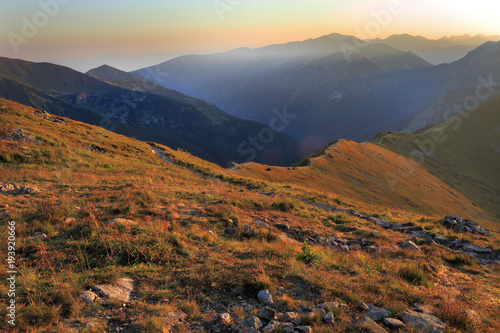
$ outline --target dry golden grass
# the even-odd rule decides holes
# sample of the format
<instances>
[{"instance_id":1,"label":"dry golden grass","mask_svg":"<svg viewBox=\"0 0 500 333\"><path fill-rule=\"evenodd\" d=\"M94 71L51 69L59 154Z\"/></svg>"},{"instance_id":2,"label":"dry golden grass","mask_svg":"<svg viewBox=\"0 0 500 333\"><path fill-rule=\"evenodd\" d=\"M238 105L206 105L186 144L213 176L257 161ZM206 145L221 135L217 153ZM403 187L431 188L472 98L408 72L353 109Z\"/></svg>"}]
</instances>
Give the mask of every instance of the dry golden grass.
<instances>
[{"instance_id":1,"label":"dry golden grass","mask_svg":"<svg viewBox=\"0 0 500 333\"><path fill-rule=\"evenodd\" d=\"M18 332L66 331L78 325L86 332L100 332L130 321L129 331L158 332L163 324L161 318L167 311L184 310L195 324L214 323L216 312L205 307L219 305L225 308L238 296L254 302L256 293L262 289L270 289L282 310L336 300L348 304L349 308L336 311L336 325L332 329L313 319L314 330L320 332L354 332L350 321L359 314L355 306L360 301L388 308L393 315L417 302L429 304L457 331L464 322L449 305L476 310L484 320L478 327L466 326L463 331L472 332L476 329L491 332L499 332L500 268L480 266L477 261L462 257L443 247L421 244L423 252L417 253L393 249L394 245L408 239L407 235L378 227L367 221L344 214L333 214L300 201L320 202L379 215L389 221L413 223L429 231L452 237L457 236L437 223L437 217L443 215L410 205L397 210L384 198L371 202L363 201L363 190L332 191L342 188L341 177L336 178L327 159L317 161L331 174L332 185L325 185L313 178L302 184L259 176L258 165L231 172L187 154L163 147L177 164L165 163L152 153L148 144L108 132L102 129L68 120L63 123L55 123L33 116L33 110L1 99L1 122L7 128L22 128L43 143L0 141L0 183L15 182L44 189L37 194L0 193L1 203L8 206L10 218L0 217L0 233L5 234L6 220L16 220L19 258L30 258L19 263L18 287ZM253 222L258 219L267 224L284 223L327 236L368 239L384 250L373 255L364 252L344 253L312 245L309 254L321 254L312 263L304 259L302 246L281 241L276 232L257 227ZM134 301L124 308L117 304L106 307L81 302L78 295L97 284L112 282L123 275L133 277L137 284ZM119 217L134 220L137 224L104 226L107 221ZM500 249L499 240L470 239L479 245ZM223 233L230 220L238 221L237 233L231 237ZM416 203L431 210L440 208L444 203L432 205L423 198ZM275 170L261 172L281 176L303 171ZM232 314L239 320L250 314L239 308L233 308ZM240 231L246 223L255 229L254 235L246 236ZM48 238L42 241L32 239L34 232L44 232ZM88 150L90 144L106 149L106 154ZM6 301L6 284L0 284L1 298ZM0 255L4 259L7 251L2 245ZM435 272L426 267L429 263L438 268ZM6 322L1 322L0 329L7 329ZM382 153L365 146L372 153ZM85 326L93 320L95 326ZM261 192L277 194L272 197Z\"/></svg>"}]
</instances>

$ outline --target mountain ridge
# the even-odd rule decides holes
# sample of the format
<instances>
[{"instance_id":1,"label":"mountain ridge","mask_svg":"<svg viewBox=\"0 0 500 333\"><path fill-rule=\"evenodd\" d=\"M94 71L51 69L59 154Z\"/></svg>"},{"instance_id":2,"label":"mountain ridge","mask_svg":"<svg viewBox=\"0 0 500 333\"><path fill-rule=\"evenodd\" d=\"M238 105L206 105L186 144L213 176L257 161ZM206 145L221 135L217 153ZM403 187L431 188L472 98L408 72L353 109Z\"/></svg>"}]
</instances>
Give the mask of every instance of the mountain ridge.
<instances>
[{"instance_id":1,"label":"mountain ridge","mask_svg":"<svg viewBox=\"0 0 500 333\"><path fill-rule=\"evenodd\" d=\"M78 120L86 119L86 113L97 115L97 119L93 119L92 124L114 128L117 132L130 135L138 138L166 143L174 147L186 149L205 158L224 165L233 161L244 161L248 156L239 152L238 147L248 141L249 137L257 136L267 127L262 124L241 120L224 112L212 104L179 93L154 86L152 94L148 90L148 80L126 80L119 83L110 83L72 70L68 68L47 63L39 64L0 57L0 77L23 82L31 86L30 94L34 97L29 100L31 106L43 108L49 105L50 111L60 115L68 115ZM293 163L297 156L296 149L297 143L291 138L279 132L272 131L272 141L266 143L263 149L255 149L252 157L258 160L262 159L274 163L285 165ZM16 98L15 92L0 91L3 97ZM275 150L286 152L286 154L272 154ZM51 96L50 100L44 99L45 94ZM204 139L210 137L209 141Z\"/></svg>"}]
</instances>

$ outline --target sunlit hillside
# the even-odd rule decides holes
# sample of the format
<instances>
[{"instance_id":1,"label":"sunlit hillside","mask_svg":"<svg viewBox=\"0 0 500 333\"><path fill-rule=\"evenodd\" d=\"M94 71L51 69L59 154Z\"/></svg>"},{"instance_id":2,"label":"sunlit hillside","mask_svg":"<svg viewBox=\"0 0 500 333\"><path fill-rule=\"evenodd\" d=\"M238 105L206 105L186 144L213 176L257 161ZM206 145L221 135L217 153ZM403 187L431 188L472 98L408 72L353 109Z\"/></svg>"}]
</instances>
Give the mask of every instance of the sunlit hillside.
<instances>
[{"instance_id":1,"label":"sunlit hillside","mask_svg":"<svg viewBox=\"0 0 500 333\"><path fill-rule=\"evenodd\" d=\"M260 165L238 166L233 170L224 169L182 151L125 137L97 127L58 117L6 100L0 100L0 233L7 235L7 221L15 221L17 262L16 327L0 322L1 331L27 332L242 332L251 320L262 331L272 322L269 313L275 318L275 333L290 327L302 332L367 332L367 325L381 327L389 319L408 320L403 313L423 303L426 313L449 332L499 332L500 300L500 247L499 234L492 229L494 239L485 234L458 233L441 225L438 221L448 213L475 219L473 215L459 206L474 209L469 201L419 168L392 189L378 175L397 171L395 154L371 144L359 145L345 140L327 152L327 156L307 162L313 165L290 170ZM375 307L386 309L376 323L360 320ZM258 294L263 289L272 294L273 302L268 312ZM7 302L7 284L0 284L1 300ZM2 242L0 256L7 258L6 243ZM114 296L109 292L111 287L122 292ZM481 319L469 316L472 309ZM294 316L296 325L285 321ZM415 331L407 321L407 331ZM6 310L4 306L0 311L5 319Z\"/></svg>"},{"instance_id":2,"label":"sunlit hillside","mask_svg":"<svg viewBox=\"0 0 500 333\"><path fill-rule=\"evenodd\" d=\"M467 111L436 126L428 129L418 134L405 134L392 132L379 135L373 142L405 156L410 156L413 152L415 160L424 162L423 166L438 178L457 189L483 209L490 213L492 219L500 220L500 98L482 105L477 109Z\"/></svg>"}]
</instances>

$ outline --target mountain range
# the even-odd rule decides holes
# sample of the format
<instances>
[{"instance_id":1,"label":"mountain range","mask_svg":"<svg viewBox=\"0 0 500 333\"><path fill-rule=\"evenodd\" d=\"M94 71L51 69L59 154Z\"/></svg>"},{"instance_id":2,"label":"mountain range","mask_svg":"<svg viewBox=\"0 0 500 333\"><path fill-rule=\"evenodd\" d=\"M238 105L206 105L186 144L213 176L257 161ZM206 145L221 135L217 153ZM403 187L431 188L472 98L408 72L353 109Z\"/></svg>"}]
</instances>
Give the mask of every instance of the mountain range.
<instances>
[{"instance_id":1,"label":"mountain range","mask_svg":"<svg viewBox=\"0 0 500 333\"><path fill-rule=\"evenodd\" d=\"M434 41L407 35L393 36L381 41L363 41L351 36L332 34L318 38L255 49L240 49L220 54L183 56L134 72L148 78L165 87L185 92L191 95L210 101L227 112L241 118L268 124L277 110L286 109L290 116L289 124L283 128L284 133L300 141L302 154L307 154L339 138L344 138L358 141L369 140L379 133L389 130L415 131L440 122L454 115L447 111L456 101L455 93L470 95L483 81L496 82L497 61L496 42L487 42L471 51L463 58L448 64L433 66L415 53L419 48L426 47L439 51L445 45L453 48L460 40L463 46L472 48L474 43L488 39L484 37L471 37L451 38ZM484 92L482 102L493 99L496 94ZM416 51L403 51L390 46L386 42L406 50L411 49Z\"/></svg>"},{"instance_id":2,"label":"mountain range","mask_svg":"<svg viewBox=\"0 0 500 333\"><path fill-rule=\"evenodd\" d=\"M0 96L59 115L101 126L144 140L149 140L167 144L172 147L185 149L199 156L223 165L231 162L245 161L251 158L257 161L286 165L292 163L299 155L296 141L277 131L272 131L264 125L254 122L242 120L227 114L211 103L160 87L140 77L108 67L102 67L93 71L89 75L80 73L69 68L47 63L35 63L14 59L0 58ZM259 136L266 135L262 144Z\"/></svg>"}]
</instances>

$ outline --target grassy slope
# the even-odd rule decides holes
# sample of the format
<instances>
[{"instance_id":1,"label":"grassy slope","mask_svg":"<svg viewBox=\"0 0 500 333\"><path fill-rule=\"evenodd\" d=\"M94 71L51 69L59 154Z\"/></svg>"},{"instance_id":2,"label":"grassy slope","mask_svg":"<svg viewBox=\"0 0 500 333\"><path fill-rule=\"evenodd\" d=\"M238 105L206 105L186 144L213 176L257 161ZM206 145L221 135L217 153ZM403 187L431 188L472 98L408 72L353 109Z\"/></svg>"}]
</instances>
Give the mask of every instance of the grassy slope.
<instances>
[{"instance_id":1,"label":"grassy slope","mask_svg":"<svg viewBox=\"0 0 500 333\"><path fill-rule=\"evenodd\" d=\"M347 199L351 202L357 202L359 207L368 211L376 209L401 210L441 217L448 214L461 216L482 222L499 230L500 225L481 218L485 213L472 202L454 189L426 171L423 167L416 165L409 160L389 150L370 143L360 144L350 141L344 140L323 157L316 160L312 166L298 167L294 169L273 167L268 172L266 167L256 164L241 164L235 173L260 179L314 189L327 193L332 193L343 200Z\"/></svg>"},{"instance_id":2,"label":"grassy slope","mask_svg":"<svg viewBox=\"0 0 500 333\"><path fill-rule=\"evenodd\" d=\"M183 152L163 147L176 164L163 163L152 151L148 144L68 119L63 123L50 122L33 115L33 109L0 99L0 137L19 127L41 143L0 141L0 183L15 182L44 189L34 196L0 192L1 209L9 212L10 218L0 215L0 233L6 234L6 220L16 220L18 263L17 332L70 331L70 327L80 324L82 332L101 332L126 323L130 332L159 332L163 324L161 318L166 312L179 309L189 314L189 322L209 326L215 321L215 312L205 307L212 304L220 313L237 295L253 300L256 292L264 288L271 290L280 309L335 300L348 303L349 308L336 311L336 324L333 329L316 320L312 322L315 332L354 332L350 320L360 314L355 305L361 301L388 308L394 314L417 302L433 305L435 313L452 325L451 332L473 332L472 324L461 317L458 310L465 308L475 309L483 319L480 329L492 332L500 330L498 303L500 298L499 269L479 266L475 261L458 256L445 248L422 244L422 253L412 253L391 249L392 245L407 240L408 236L382 228L353 217L331 214L303 203L293 197L333 204L337 198L344 202L341 207L370 207L339 194L238 176L238 172L228 171ZM379 254L334 252L312 247L324 257L317 264L308 265L299 259L300 246L282 242L275 233L256 228L255 236L245 238L239 232L234 236L225 236L223 231L228 218L239 219L240 227L258 218L268 223L282 223L314 230L325 236L365 238L388 250ZM136 282L136 299L125 308L112 301L108 307L82 303L78 295L98 283L106 283L124 275L133 277ZM383 208L384 219L410 222L444 235L456 236L442 228L432 216ZM104 227L104 223L115 217L132 218L138 225ZM500 248L499 241L480 238L475 243ZM419 276L425 289L418 283L404 278L410 270ZM35 232L44 232L49 237L42 242L31 239ZM231 311L235 318L244 318L247 314L239 307ZM0 297L6 302L7 288L4 282L0 287ZM427 262L439 267L438 273L425 268ZM0 256L6 257L5 242L1 243ZM99 147L101 153L88 150L89 145ZM5 330L7 321L1 321L0 328ZM260 192L274 192L276 196L265 195ZM370 231L377 231L380 236L374 237ZM85 326L92 320L97 326ZM214 230L214 237L205 230Z\"/></svg>"},{"instance_id":3,"label":"grassy slope","mask_svg":"<svg viewBox=\"0 0 500 333\"><path fill-rule=\"evenodd\" d=\"M434 175L455 188L475 202L483 209L489 212L496 219L500 221L500 113L500 98L480 106L476 111L464 113L416 135L397 133L382 134L374 140L375 143L408 157L414 151L429 152L433 154L427 156L423 165Z\"/></svg>"}]
</instances>

